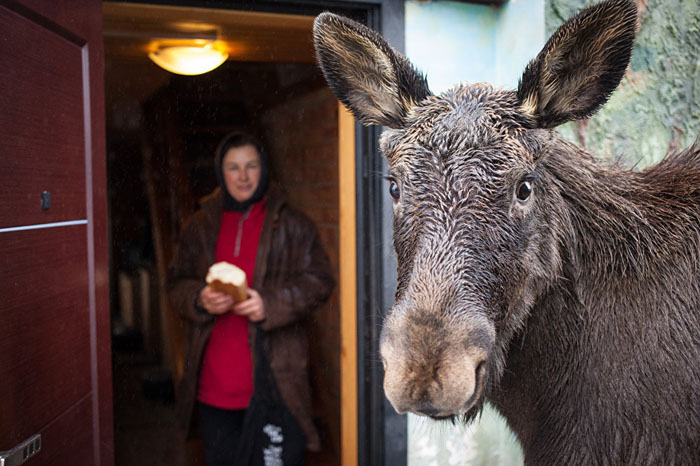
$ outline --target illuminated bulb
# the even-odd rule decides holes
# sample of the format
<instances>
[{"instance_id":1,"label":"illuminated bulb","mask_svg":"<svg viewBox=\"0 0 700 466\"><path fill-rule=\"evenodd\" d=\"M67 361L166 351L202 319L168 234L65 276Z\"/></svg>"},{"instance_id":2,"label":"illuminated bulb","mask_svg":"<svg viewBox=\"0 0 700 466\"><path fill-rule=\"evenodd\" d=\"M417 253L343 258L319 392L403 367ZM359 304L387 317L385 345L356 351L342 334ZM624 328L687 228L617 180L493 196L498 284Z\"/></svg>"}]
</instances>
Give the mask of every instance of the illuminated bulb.
<instances>
[{"instance_id":1,"label":"illuminated bulb","mask_svg":"<svg viewBox=\"0 0 700 466\"><path fill-rule=\"evenodd\" d=\"M184 75L199 75L210 71L216 68L226 61L228 54L214 47L213 42L209 42L184 45L180 45L158 46L157 49L149 53L149 58L155 63L162 68L173 73Z\"/></svg>"}]
</instances>

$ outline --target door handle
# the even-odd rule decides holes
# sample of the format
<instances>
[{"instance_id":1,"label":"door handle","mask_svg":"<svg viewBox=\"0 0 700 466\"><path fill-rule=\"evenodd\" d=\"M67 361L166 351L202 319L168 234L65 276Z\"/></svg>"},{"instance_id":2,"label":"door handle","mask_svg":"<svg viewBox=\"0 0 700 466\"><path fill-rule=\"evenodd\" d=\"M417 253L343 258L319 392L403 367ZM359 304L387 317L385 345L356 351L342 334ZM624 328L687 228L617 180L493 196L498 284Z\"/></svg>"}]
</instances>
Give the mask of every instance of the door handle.
<instances>
[{"instance_id":1,"label":"door handle","mask_svg":"<svg viewBox=\"0 0 700 466\"><path fill-rule=\"evenodd\" d=\"M0 466L17 466L22 464L30 458L37 454L41 448L41 434L36 434L18 444L10 450L6 451L0 451Z\"/></svg>"}]
</instances>

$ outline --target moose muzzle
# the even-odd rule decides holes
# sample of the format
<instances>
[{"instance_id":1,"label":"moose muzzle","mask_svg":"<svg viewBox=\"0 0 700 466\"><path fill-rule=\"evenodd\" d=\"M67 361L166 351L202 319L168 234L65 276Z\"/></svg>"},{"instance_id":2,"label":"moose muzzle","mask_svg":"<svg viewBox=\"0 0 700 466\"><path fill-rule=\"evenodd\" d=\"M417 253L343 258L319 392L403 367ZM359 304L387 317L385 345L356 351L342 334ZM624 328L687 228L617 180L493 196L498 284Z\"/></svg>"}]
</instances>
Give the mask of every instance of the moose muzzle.
<instances>
[{"instance_id":1,"label":"moose muzzle","mask_svg":"<svg viewBox=\"0 0 700 466\"><path fill-rule=\"evenodd\" d=\"M494 337L493 328L486 319L476 314L461 313L457 314L435 313L425 309L408 309L400 302L392 310L385 321L381 339L380 352L385 369L384 388L387 397L398 413L411 413L439 418L461 415L478 406L483 393L489 353Z\"/></svg>"}]
</instances>

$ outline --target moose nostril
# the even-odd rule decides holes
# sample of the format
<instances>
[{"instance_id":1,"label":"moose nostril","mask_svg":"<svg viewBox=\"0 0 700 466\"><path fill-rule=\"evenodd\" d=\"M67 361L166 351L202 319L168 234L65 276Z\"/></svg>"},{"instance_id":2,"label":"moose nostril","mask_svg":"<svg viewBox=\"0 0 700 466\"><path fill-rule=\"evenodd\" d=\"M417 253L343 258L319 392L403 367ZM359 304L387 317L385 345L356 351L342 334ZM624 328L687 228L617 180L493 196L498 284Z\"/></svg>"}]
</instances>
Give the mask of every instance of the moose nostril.
<instances>
[{"instance_id":1,"label":"moose nostril","mask_svg":"<svg viewBox=\"0 0 700 466\"><path fill-rule=\"evenodd\" d=\"M486 370L486 361L481 361L478 365L476 369L476 373L477 381L483 377Z\"/></svg>"},{"instance_id":2,"label":"moose nostril","mask_svg":"<svg viewBox=\"0 0 700 466\"><path fill-rule=\"evenodd\" d=\"M475 378L474 389L472 394L465 404L465 408L469 409L471 407L479 400L483 391L484 380L486 371L486 361L481 361L478 365L475 371Z\"/></svg>"}]
</instances>

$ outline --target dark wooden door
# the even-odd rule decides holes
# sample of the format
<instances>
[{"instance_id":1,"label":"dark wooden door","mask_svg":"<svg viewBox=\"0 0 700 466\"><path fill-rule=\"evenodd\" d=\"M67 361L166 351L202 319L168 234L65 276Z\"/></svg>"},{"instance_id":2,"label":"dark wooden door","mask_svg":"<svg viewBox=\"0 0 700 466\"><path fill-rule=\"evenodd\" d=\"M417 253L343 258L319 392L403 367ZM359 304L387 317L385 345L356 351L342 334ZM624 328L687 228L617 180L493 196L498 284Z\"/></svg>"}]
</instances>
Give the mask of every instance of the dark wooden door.
<instances>
[{"instance_id":1,"label":"dark wooden door","mask_svg":"<svg viewBox=\"0 0 700 466\"><path fill-rule=\"evenodd\" d=\"M42 434L41 451L27 462L32 465L113 465L111 371L108 295L107 222L104 139L104 116L101 1L28 0L0 2L0 451L8 450L33 434ZM42 207L42 192L47 202Z\"/></svg>"}]
</instances>

